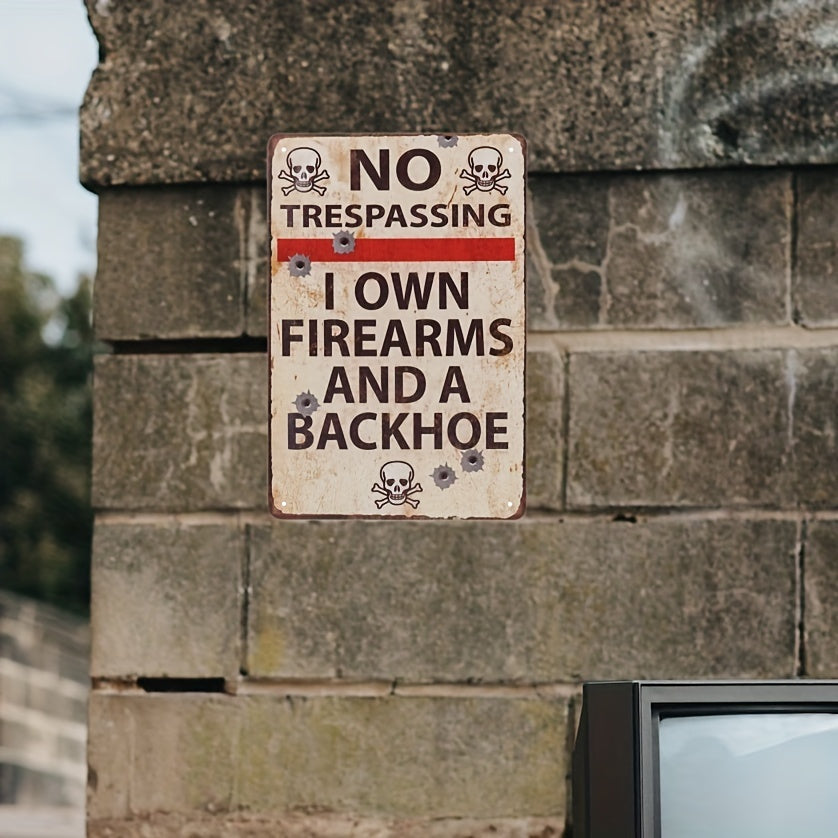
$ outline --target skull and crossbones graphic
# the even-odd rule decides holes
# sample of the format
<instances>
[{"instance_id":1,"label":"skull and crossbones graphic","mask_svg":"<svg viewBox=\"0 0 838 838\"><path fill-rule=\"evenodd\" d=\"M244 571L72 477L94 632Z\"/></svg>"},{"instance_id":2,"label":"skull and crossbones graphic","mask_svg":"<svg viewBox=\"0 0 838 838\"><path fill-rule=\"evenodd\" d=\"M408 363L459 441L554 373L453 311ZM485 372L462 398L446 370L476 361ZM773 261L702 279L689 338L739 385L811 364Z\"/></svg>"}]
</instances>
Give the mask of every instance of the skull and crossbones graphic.
<instances>
[{"instance_id":1,"label":"skull and crossbones graphic","mask_svg":"<svg viewBox=\"0 0 838 838\"><path fill-rule=\"evenodd\" d=\"M407 463L402 461L391 461L384 464L380 470L381 485L374 482L371 491L385 496L374 502L379 510L386 504L401 505L407 503L415 509L419 504L419 500L410 496L423 491L421 485L413 482L414 476L414 468Z\"/></svg>"},{"instance_id":2,"label":"skull and crossbones graphic","mask_svg":"<svg viewBox=\"0 0 838 838\"><path fill-rule=\"evenodd\" d=\"M468 195L475 190L483 192L489 192L496 190L505 195L509 188L497 182L509 178L511 174L508 169L500 170L503 160L501 152L494 147L480 146L471 151L468 158L469 171L464 170L460 172L460 177L470 181L471 185L463 187L464 194Z\"/></svg>"},{"instance_id":3,"label":"skull and crossbones graphic","mask_svg":"<svg viewBox=\"0 0 838 838\"><path fill-rule=\"evenodd\" d=\"M290 186L282 187L281 192L286 196L293 191L304 192L314 191L321 196L325 194L326 190L323 186L318 186L318 182L329 178L329 173L325 168L321 168L322 162L321 155L314 148L301 147L291 150L287 157L287 169L280 172L277 178L290 182Z\"/></svg>"}]
</instances>

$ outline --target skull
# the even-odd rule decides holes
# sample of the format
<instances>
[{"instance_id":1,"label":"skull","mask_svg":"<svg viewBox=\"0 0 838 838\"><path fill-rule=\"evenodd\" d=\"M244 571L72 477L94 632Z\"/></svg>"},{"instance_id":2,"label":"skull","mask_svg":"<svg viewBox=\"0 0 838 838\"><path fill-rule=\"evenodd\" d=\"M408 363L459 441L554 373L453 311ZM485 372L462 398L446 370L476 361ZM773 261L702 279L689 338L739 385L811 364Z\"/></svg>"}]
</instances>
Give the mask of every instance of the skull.
<instances>
[{"instance_id":1,"label":"skull","mask_svg":"<svg viewBox=\"0 0 838 838\"><path fill-rule=\"evenodd\" d=\"M313 148L302 147L293 150L288 154L287 163L290 172L294 180L296 189L303 192L311 190L319 172L321 161L321 155Z\"/></svg>"},{"instance_id":2,"label":"skull","mask_svg":"<svg viewBox=\"0 0 838 838\"><path fill-rule=\"evenodd\" d=\"M391 461L382 466L380 473L382 484L388 495L388 502L395 505L403 505L407 497L407 493L412 487L414 475L414 470L408 463L401 461Z\"/></svg>"},{"instance_id":3,"label":"skull","mask_svg":"<svg viewBox=\"0 0 838 838\"><path fill-rule=\"evenodd\" d=\"M495 181L501 169L502 155L496 148L483 146L473 149L469 156L468 160L475 186L481 191L492 191L495 186Z\"/></svg>"}]
</instances>

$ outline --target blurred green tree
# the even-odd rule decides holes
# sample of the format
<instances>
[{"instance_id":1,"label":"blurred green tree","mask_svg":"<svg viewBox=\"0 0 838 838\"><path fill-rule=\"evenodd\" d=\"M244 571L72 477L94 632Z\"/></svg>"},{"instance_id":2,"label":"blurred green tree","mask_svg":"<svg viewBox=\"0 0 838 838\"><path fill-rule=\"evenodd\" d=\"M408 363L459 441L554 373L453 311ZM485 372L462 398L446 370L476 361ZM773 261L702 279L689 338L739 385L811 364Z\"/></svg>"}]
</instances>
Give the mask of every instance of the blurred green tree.
<instances>
[{"instance_id":1,"label":"blurred green tree","mask_svg":"<svg viewBox=\"0 0 838 838\"><path fill-rule=\"evenodd\" d=\"M23 263L23 245L17 238L0 237L0 586L82 614L88 612L92 518L90 503L90 477L92 420L91 379L93 347L90 279L82 279L72 296L62 297L48 277L25 270Z\"/></svg>"}]
</instances>

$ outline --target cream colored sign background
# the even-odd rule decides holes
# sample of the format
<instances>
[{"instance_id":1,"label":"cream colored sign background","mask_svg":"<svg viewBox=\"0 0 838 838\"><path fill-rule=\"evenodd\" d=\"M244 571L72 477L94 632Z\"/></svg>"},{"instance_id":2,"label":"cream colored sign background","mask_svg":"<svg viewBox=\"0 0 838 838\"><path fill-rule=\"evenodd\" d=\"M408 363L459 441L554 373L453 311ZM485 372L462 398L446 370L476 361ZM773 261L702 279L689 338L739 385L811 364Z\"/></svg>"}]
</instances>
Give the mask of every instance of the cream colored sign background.
<instances>
[{"instance_id":1,"label":"cream colored sign background","mask_svg":"<svg viewBox=\"0 0 838 838\"><path fill-rule=\"evenodd\" d=\"M455 143L435 135L408 136L307 137L277 135L269 145L271 252L270 315L270 377L271 507L276 516L462 517L509 518L523 513L525 313L524 263L525 195L525 148L522 138L512 135L460 135ZM358 255L363 239L440 238L440 253L449 238L475 239L479 253L489 238L514 238L513 255L508 261L353 261L353 253L334 255L324 262L311 257L310 271L303 276L278 254L277 240L304 239L320 245L344 229L353 234ZM482 320L485 355L455 353L452 357L416 356L413 335L417 318L439 320L443 353L449 319L458 321L465 335L472 320ZM390 449L381 449L381 414L406 413L422 413L422 426L432 426L435 413L443 414L442 449L435 449L432 434L422 435L420 448L401 449L394 436ZM352 323L360 319L377 321L365 331L375 337L363 346L380 350L389 320L400 319L410 346L409 356L395 347L387 356L355 356ZM467 470L462 451L449 441L446 430L451 417L460 412L474 413L481 425L481 438L473 447L482 457L482 469ZM297 414L296 399L303 393L311 393L320 405L310 416L314 445L289 449L289 414ZM383 490L381 467L391 461L404 461L414 469L409 503L391 503ZM359 171L360 190L351 190L350 149L360 149L377 168L380 148L389 149L389 190L377 188L363 166ZM417 272L420 284L433 272L432 289L426 310L418 307L414 296L406 308L399 309L390 276L397 272L405 282L410 272ZM358 403L359 367L389 368L391 401ZM396 366L418 367L427 379L424 395L416 402L397 404L392 400ZM372 271L387 277L388 301L372 311L359 305L354 288L359 276ZM322 355L322 326L325 318L348 321L350 357ZM487 146L503 155L498 174L509 173L478 188L469 154ZM319 160L312 187L295 185L288 155L299 148L316 150ZM428 155L440 160L440 180L425 190L406 188L397 178L396 165L402 154L424 148L427 157L412 155L404 179L419 185L430 178ZM448 273L458 288L462 272L467 272L468 308L461 309L452 293L441 301L439 274ZM316 446L327 413L335 413L348 445L345 451L329 440L321 451ZM327 386L335 366L343 366L356 401L350 404L339 394L326 403ZM384 225L384 219L366 218L367 205L383 205L386 218L393 204L401 205L407 224L429 221L421 226ZM450 366L459 366L468 392L468 404L455 392L442 404L440 395ZM463 204L483 205L484 226L469 225L430 227L442 217L462 223ZM378 446L374 451L357 449L348 438L351 420L362 412L377 415L359 425L361 438ZM494 423L507 430L496 438L507 442L508 448L486 448L487 413L506 413ZM500 318L510 320L495 328L513 343L509 354L491 355L490 348L503 351L505 342L490 333L490 324ZM318 355L309 352L309 321L317 321ZM283 320L303 320L303 326L286 326L286 332L303 338L283 343ZM326 273L333 274L333 306L327 309ZM444 489L433 479L444 471L457 477ZM365 284L366 298L374 301L378 293L375 281ZM502 227L488 222L490 207L496 223L504 220L507 204L509 223ZM470 426L463 420L458 427L461 441L469 436ZM303 205L319 207L319 221L333 226L315 226L316 210L303 211ZM412 415L400 427L410 442ZM304 211L309 215L309 226L303 226ZM349 204L362 207L347 214ZM428 208L410 213L417 204ZM305 445L303 433L294 442ZM304 242L299 255L307 256Z\"/></svg>"}]
</instances>

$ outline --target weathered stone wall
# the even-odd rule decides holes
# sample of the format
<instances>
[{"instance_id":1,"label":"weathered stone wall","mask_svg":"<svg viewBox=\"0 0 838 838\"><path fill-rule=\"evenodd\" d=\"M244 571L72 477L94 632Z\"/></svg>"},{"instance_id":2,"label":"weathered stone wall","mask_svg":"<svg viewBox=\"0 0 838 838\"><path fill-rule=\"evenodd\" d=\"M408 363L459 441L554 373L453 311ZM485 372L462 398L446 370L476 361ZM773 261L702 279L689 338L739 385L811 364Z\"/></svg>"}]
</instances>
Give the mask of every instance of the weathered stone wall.
<instances>
[{"instance_id":1,"label":"weathered stone wall","mask_svg":"<svg viewBox=\"0 0 838 838\"><path fill-rule=\"evenodd\" d=\"M569 754L581 680L594 678L838 677L836 573L838 554L838 290L838 164L835 6L827 2L540 3L357 2L87 2L103 52L82 112L82 176L101 196L95 328L115 351L98 359L95 383L93 630L89 821L91 838L106 836L560 836L567 823ZM528 282L528 513L518 522L277 522L267 515L267 467L265 142L279 130L318 132L517 130L528 136L532 155Z\"/></svg>"}]
</instances>

